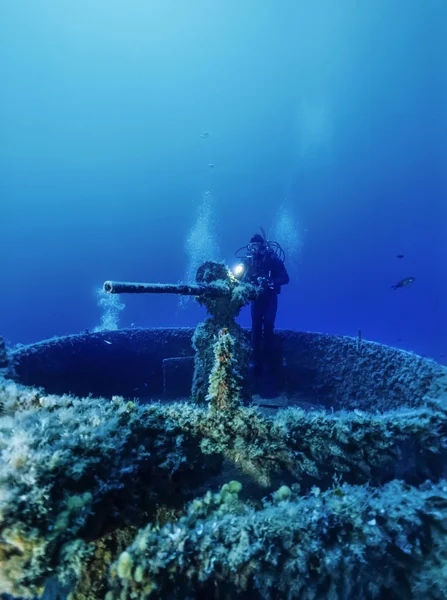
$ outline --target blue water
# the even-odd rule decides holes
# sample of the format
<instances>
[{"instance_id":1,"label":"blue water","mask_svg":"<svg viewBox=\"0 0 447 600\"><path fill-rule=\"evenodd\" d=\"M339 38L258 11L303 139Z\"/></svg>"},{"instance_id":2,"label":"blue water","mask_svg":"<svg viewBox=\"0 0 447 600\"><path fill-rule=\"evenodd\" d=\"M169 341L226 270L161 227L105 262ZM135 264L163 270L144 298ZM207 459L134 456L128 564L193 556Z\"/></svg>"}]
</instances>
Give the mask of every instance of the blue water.
<instances>
[{"instance_id":1,"label":"blue water","mask_svg":"<svg viewBox=\"0 0 447 600\"><path fill-rule=\"evenodd\" d=\"M234 254L261 226L286 249L291 283L282 290L276 327L356 335L405 348L447 364L447 116L447 6L441 0L315 1L284 0L204 1L81 1L41 0L27 3L5 0L0 4L0 332L11 345L96 328L104 314L96 293L106 279L175 282L186 279L201 259L221 259L232 265ZM118 326L195 325L205 314L194 302L180 303L176 297L125 296ZM390 287L409 275L417 279L412 285L394 291ZM249 325L249 311L245 308L239 322Z\"/></svg>"}]
</instances>

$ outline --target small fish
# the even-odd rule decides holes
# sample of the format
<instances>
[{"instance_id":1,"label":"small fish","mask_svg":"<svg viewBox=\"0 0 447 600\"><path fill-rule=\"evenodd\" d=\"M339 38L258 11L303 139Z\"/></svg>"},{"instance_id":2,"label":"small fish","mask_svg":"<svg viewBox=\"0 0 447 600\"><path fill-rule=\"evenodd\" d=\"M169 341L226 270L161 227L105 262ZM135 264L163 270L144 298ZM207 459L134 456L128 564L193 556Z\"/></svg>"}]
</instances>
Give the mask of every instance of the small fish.
<instances>
[{"instance_id":1,"label":"small fish","mask_svg":"<svg viewBox=\"0 0 447 600\"><path fill-rule=\"evenodd\" d=\"M401 288L406 286L414 282L415 281L415 277L407 277L398 282L396 285L391 286L394 290L398 288Z\"/></svg>"},{"instance_id":2,"label":"small fish","mask_svg":"<svg viewBox=\"0 0 447 600\"><path fill-rule=\"evenodd\" d=\"M113 345L111 344L113 343L107 340L104 340L104 344L105 343L109 345Z\"/></svg>"},{"instance_id":3,"label":"small fish","mask_svg":"<svg viewBox=\"0 0 447 600\"><path fill-rule=\"evenodd\" d=\"M200 138L204 139L208 138L210 134L208 133L210 132L205 131L200 134Z\"/></svg>"},{"instance_id":4,"label":"small fish","mask_svg":"<svg viewBox=\"0 0 447 600\"><path fill-rule=\"evenodd\" d=\"M399 254L395 256L399 259L403 259L404 257L404 255L403 254Z\"/></svg>"},{"instance_id":5,"label":"small fish","mask_svg":"<svg viewBox=\"0 0 447 600\"><path fill-rule=\"evenodd\" d=\"M208 166L209 168L213 169L215 166L215 164L213 163L209 163Z\"/></svg>"}]
</instances>

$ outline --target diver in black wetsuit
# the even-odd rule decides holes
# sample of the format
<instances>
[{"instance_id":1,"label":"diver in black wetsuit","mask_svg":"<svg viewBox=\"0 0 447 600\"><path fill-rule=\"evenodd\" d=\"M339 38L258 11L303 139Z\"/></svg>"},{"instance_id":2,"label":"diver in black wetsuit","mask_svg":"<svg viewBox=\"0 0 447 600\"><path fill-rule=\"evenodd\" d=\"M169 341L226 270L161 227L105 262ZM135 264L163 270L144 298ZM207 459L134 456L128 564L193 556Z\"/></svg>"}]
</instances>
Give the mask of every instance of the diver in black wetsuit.
<instances>
[{"instance_id":1,"label":"diver in black wetsuit","mask_svg":"<svg viewBox=\"0 0 447 600\"><path fill-rule=\"evenodd\" d=\"M253 360L254 374L258 376L262 373L263 359L268 359L272 368L275 317L277 313L278 299L277 297L281 290L281 286L289 283L289 276L284 264L284 253L277 242L269 242L265 239L265 235L255 234L251 239L248 245L237 251L236 257L241 250L246 250L246 255L242 257L242 262L239 268L240 279L256 286L258 291L256 299L251 302Z\"/></svg>"}]
</instances>

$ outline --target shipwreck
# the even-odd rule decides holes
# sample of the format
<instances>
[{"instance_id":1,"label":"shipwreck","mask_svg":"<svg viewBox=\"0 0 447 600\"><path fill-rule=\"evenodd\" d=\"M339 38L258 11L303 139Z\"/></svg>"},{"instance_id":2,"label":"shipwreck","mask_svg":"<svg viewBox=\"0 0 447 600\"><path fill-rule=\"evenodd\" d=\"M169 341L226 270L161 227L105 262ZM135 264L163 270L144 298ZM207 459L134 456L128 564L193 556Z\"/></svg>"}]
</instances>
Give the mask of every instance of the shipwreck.
<instances>
[{"instance_id":1,"label":"shipwreck","mask_svg":"<svg viewBox=\"0 0 447 600\"><path fill-rule=\"evenodd\" d=\"M72 600L155 598L375 599L442 598L446 595L447 519L447 369L431 360L362 338L285 330L277 331L272 368L264 388L255 388L249 365L249 333L235 322L240 309L257 293L252 286L236 281L222 263L204 263L192 285L105 283L107 293L176 293L192 295L208 309L209 317L196 328L137 328L74 334L11 349L0 346L0 591L15 597L68 597Z\"/></svg>"}]
</instances>

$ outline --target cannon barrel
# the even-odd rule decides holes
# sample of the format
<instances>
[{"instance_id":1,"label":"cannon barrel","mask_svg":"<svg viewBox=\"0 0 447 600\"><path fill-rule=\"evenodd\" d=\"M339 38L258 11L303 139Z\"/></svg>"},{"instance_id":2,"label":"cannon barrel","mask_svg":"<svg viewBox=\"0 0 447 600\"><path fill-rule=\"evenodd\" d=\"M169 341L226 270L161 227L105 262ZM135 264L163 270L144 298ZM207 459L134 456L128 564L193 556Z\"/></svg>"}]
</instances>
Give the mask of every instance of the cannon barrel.
<instances>
[{"instance_id":1,"label":"cannon barrel","mask_svg":"<svg viewBox=\"0 0 447 600\"><path fill-rule=\"evenodd\" d=\"M142 283L126 282L106 281L103 287L104 291L111 294L117 294L128 293L139 294L143 293L152 294L176 294L181 295L204 296L217 298L226 296L229 292L224 288L211 284L175 284L153 283Z\"/></svg>"}]
</instances>

